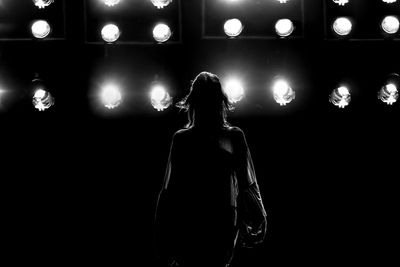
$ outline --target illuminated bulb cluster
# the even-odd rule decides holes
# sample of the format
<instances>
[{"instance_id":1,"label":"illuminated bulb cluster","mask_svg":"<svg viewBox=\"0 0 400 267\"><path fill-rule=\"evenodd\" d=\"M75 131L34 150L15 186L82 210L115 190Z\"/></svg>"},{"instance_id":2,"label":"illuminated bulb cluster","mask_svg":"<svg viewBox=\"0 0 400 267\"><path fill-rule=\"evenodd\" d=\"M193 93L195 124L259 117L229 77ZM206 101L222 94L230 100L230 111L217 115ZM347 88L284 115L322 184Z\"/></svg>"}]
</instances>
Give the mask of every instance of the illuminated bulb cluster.
<instances>
[{"instance_id":1,"label":"illuminated bulb cluster","mask_svg":"<svg viewBox=\"0 0 400 267\"><path fill-rule=\"evenodd\" d=\"M229 80L226 84L224 88L224 91L227 97L228 97L228 101L232 104L234 104L240 101L244 96L244 90L242 85L239 81L235 80Z\"/></svg>"},{"instance_id":2,"label":"illuminated bulb cluster","mask_svg":"<svg viewBox=\"0 0 400 267\"><path fill-rule=\"evenodd\" d=\"M378 99L389 105L391 105L396 102L397 102L399 95L398 89L396 85L392 83L389 83L381 88L381 89L378 93Z\"/></svg>"},{"instance_id":3,"label":"illuminated bulb cluster","mask_svg":"<svg viewBox=\"0 0 400 267\"><path fill-rule=\"evenodd\" d=\"M150 95L151 101L152 106L158 111L162 111L167 108L172 104L172 98L169 94L165 89L164 87L160 85L157 85L153 87L153 88Z\"/></svg>"},{"instance_id":4,"label":"illuminated bulb cluster","mask_svg":"<svg viewBox=\"0 0 400 267\"><path fill-rule=\"evenodd\" d=\"M36 21L32 24L31 29L32 34L35 38L42 39L46 37L50 34L51 30L51 28L48 22L44 20L39 20L37 21Z\"/></svg>"},{"instance_id":5,"label":"illuminated bulb cluster","mask_svg":"<svg viewBox=\"0 0 400 267\"><path fill-rule=\"evenodd\" d=\"M121 34L119 28L114 24L107 24L102 28L101 35L103 40L108 43L112 43L116 41L117 41Z\"/></svg>"},{"instance_id":6,"label":"illuminated bulb cluster","mask_svg":"<svg viewBox=\"0 0 400 267\"><path fill-rule=\"evenodd\" d=\"M101 100L105 107L109 109L113 109L119 106L122 102L122 98L121 93L119 89L116 85L110 84L105 86L104 86L101 93Z\"/></svg>"},{"instance_id":7,"label":"illuminated bulb cluster","mask_svg":"<svg viewBox=\"0 0 400 267\"><path fill-rule=\"evenodd\" d=\"M337 34L341 36L345 36L350 34L353 26L351 20L345 17L340 17L336 19L333 24L333 29L335 32Z\"/></svg>"},{"instance_id":8,"label":"illuminated bulb cluster","mask_svg":"<svg viewBox=\"0 0 400 267\"><path fill-rule=\"evenodd\" d=\"M225 34L229 37L235 37L239 36L243 29L243 26L240 20L235 18L234 19L230 19L225 22L224 25L224 30Z\"/></svg>"},{"instance_id":9,"label":"illuminated bulb cluster","mask_svg":"<svg viewBox=\"0 0 400 267\"><path fill-rule=\"evenodd\" d=\"M382 2L390 4L391 3L393 3L397 1L398 0L382 0Z\"/></svg>"},{"instance_id":10,"label":"illuminated bulb cluster","mask_svg":"<svg viewBox=\"0 0 400 267\"><path fill-rule=\"evenodd\" d=\"M350 0L333 0L333 2L341 6L342 6L346 5L349 1Z\"/></svg>"},{"instance_id":11,"label":"illuminated bulb cluster","mask_svg":"<svg viewBox=\"0 0 400 267\"><path fill-rule=\"evenodd\" d=\"M330 96L329 101L336 106L340 107L338 108L343 108L350 104L351 99L351 95L348 88L344 86L342 86L338 88L334 90L333 90Z\"/></svg>"},{"instance_id":12,"label":"illuminated bulb cluster","mask_svg":"<svg viewBox=\"0 0 400 267\"><path fill-rule=\"evenodd\" d=\"M398 18L394 16L386 16L383 20L381 24L382 29L387 33L390 34L394 34L398 32L400 27L400 23Z\"/></svg>"},{"instance_id":13,"label":"illuminated bulb cluster","mask_svg":"<svg viewBox=\"0 0 400 267\"><path fill-rule=\"evenodd\" d=\"M34 5L38 7L40 9L42 9L48 6L54 2L54 0L33 0Z\"/></svg>"},{"instance_id":14,"label":"illuminated bulb cluster","mask_svg":"<svg viewBox=\"0 0 400 267\"><path fill-rule=\"evenodd\" d=\"M34 94L33 96L32 103L34 107L40 111L43 111L49 108L54 105L54 99L49 92L44 90L45 89L37 89Z\"/></svg>"},{"instance_id":15,"label":"illuminated bulb cluster","mask_svg":"<svg viewBox=\"0 0 400 267\"><path fill-rule=\"evenodd\" d=\"M155 7L157 7L159 9L163 8L169 5L172 1L173 0L151 0L151 1Z\"/></svg>"},{"instance_id":16,"label":"illuminated bulb cluster","mask_svg":"<svg viewBox=\"0 0 400 267\"><path fill-rule=\"evenodd\" d=\"M293 100L295 99L295 93L294 91L286 81L282 80L277 80L279 81L276 81L273 87L273 95L276 102L282 106L284 106L289 103Z\"/></svg>"},{"instance_id":17,"label":"illuminated bulb cluster","mask_svg":"<svg viewBox=\"0 0 400 267\"><path fill-rule=\"evenodd\" d=\"M118 4L119 4L120 0L104 0L104 4L110 7L114 6Z\"/></svg>"}]
</instances>

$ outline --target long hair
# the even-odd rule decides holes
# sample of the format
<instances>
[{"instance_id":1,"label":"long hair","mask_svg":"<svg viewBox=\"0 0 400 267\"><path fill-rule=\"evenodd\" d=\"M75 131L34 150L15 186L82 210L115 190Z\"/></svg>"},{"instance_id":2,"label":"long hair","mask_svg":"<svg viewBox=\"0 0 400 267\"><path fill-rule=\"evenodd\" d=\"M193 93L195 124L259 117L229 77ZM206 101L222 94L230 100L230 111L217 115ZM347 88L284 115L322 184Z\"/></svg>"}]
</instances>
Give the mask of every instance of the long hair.
<instances>
[{"instance_id":1,"label":"long hair","mask_svg":"<svg viewBox=\"0 0 400 267\"><path fill-rule=\"evenodd\" d=\"M187 112L188 118L187 128L193 127L197 119L198 121L201 113L212 114L207 118L209 123L215 126L220 126L224 127L229 126L227 119L227 110L233 110L233 106L229 102L227 97L223 90L218 76L209 72L200 72L192 83L189 94L184 97L181 101L176 104L177 107Z\"/></svg>"}]
</instances>

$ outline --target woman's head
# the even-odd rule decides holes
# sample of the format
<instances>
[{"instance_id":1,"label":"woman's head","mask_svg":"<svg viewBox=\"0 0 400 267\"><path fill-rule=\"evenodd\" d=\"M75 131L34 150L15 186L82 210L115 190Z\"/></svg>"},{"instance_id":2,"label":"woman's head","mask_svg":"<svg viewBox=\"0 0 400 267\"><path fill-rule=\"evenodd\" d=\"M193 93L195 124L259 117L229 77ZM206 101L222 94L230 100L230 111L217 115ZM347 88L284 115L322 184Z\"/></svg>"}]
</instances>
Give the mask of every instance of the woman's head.
<instances>
[{"instance_id":1,"label":"woman's head","mask_svg":"<svg viewBox=\"0 0 400 267\"><path fill-rule=\"evenodd\" d=\"M228 124L226 120L226 111L232 108L228 101L227 97L223 91L219 78L214 74L207 72L202 72L193 80L190 92L184 99L177 104L177 106L188 111L188 127L193 126L195 122L200 124L226 126Z\"/></svg>"}]
</instances>

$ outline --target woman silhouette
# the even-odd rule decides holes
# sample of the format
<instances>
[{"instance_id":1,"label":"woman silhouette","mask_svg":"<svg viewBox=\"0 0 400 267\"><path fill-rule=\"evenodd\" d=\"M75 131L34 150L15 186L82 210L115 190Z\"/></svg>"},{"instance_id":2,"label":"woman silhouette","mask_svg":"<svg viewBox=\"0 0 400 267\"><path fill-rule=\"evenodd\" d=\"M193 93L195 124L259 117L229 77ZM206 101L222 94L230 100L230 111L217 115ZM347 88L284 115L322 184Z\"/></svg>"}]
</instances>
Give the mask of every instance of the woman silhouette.
<instances>
[{"instance_id":1,"label":"woman silhouette","mask_svg":"<svg viewBox=\"0 0 400 267\"><path fill-rule=\"evenodd\" d=\"M264 209L250 153L242 130L237 127L230 126L226 119L226 113L230 106L217 76L207 72L202 72L194 80L190 92L177 106L188 112L188 123L185 129L177 131L173 137L168 163L163 185L158 200L156 215L156 243L159 260L172 266L191 267L195 266L220 267L229 266L233 256L233 252L237 243L246 246L251 246L264 240L266 229L266 213Z\"/></svg>"}]
</instances>

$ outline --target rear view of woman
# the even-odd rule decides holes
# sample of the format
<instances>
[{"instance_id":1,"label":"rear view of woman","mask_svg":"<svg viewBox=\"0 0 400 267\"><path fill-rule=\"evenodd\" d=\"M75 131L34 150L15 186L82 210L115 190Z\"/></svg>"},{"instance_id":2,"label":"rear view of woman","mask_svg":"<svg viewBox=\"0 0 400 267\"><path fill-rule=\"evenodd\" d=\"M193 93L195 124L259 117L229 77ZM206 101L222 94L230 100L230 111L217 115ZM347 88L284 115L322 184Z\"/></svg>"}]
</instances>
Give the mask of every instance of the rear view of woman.
<instances>
[{"instance_id":1,"label":"rear view of woman","mask_svg":"<svg viewBox=\"0 0 400 267\"><path fill-rule=\"evenodd\" d=\"M246 246L251 246L263 241L266 231L266 214L262 201L251 157L243 131L237 127L230 126L226 119L226 113L230 106L217 76L207 72L202 72L193 81L190 93L177 105L188 112L188 123L185 128L176 132L173 137L168 163L163 185L159 196L156 214L156 240L158 260L166 265L186 267L224 267L229 266L232 259L235 246L239 243Z\"/></svg>"}]
</instances>

